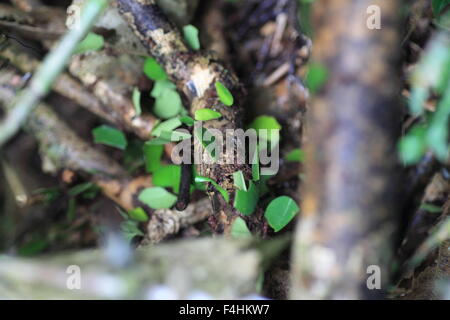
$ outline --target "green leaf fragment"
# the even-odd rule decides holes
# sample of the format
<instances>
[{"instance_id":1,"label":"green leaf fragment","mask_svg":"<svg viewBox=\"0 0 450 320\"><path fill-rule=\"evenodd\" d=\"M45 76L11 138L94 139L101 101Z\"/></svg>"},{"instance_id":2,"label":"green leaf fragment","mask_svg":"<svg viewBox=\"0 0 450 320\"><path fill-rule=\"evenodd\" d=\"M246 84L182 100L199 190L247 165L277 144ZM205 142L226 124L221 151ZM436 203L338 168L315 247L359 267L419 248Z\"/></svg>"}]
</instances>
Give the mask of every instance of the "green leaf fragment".
<instances>
[{"instance_id":1,"label":"green leaf fragment","mask_svg":"<svg viewBox=\"0 0 450 320\"><path fill-rule=\"evenodd\" d=\"M137 87L135 87L133 91L132 99L134 107L136 111L136 115L138 116L141 115L142 111L141 106L141 93Z\"/></svg>"},{"instance_id":2,"label":"green leaf fragment","mask_svg":"<svg viewBox=\"0 0 450 320\"><path fill-rule=\"evenodd\" d=\"M284 195L273 200L267 207L265 212L265 216L270 226L277 232L283 229L296 215L299 211L299 208L293 199Z\"/></svg>"},{"instance_id":3,"label":"green leaf fragment","mask_svg":"<svg viewBox=\"0 0 450 320\"><path fill-rule=\"evenodd\" d=\"M156 99L154 106L153 113L160 118L164 119L168 119L173 117L179 114L183 107L181 98L179 94L176 90L170 89L165 89Z\"/></svg>"},{"instance_id":4,"label":"green leaf fragment","mask_svg":"<svg viewBox=\"0 0 450 320\"><path fill-rule=\"evenodd\" d=\"M152 177L152 182L154 186L163 187L171 187L174 193L178 193L180 184L181 172L181 166L177 165L168 165L162 167L155 171Z\"/></svg>"},{"instance_id":5,"label":"green leaf fragment","mask_svg":"<svg viewBox=\"0 0 450 320\"><path fill-rule=\"evenodd\" d=\"M222 114L218 112L208 108L203 108L195 111L195 115L194 116L195 120L200 121L206 121L220 118L221 116L222 118Z\"/></svg>"},{"instance_id":6,"label":"green leaf fragment","mask_svg":"<svg viewBox=\"0 0 450 320\"><path fill-rule=\"evenodd\" d=\"M318 63L313 63L309 66L309 70L305 80L306 85L313 94L317 93L328 79L328 71L325 66L322 65Z\"/></svg>"},{"instance_id":7,"label":"green leaf fragment","mask_svg":"<svg viewBox=\"0 0 450 320\"><path fill-rule=\"evenodd\" d=\"M128 212L129 216L133 219L140 222L147 222L149 218L147 214L143 208L138 207Z\"/></svg>"},{"instance_id":8,"label":"green leaf fragment","mask_svg":"<svg viewBox=\"0 0 450 320\"><path fill-rule=\"evenodd\" d=\"M144 236L144 234L139 228L138 223L139 222L128 219L121 223L121 230L123 235L126 240L131 241L134 237L139 236Z\"/></svg>"},{"instance_id":9,"label":"green leaf fragment","mask_svg":"<svg viewBox=\"0 0 450 320\"><path fill-rule=\"evenodd\" d=\"M251 215L254 211L256 207L258 200L259 195L258 194L258 189L252 180L249 183L249 187L248 191L241 190L237 190L234 202L234 207L241 213L247 216Z\"/></svg>"},{"instance_id":10,"label":"green leaf fragment","mask_svg":"<svg viewBox=\"0 0 450 320\"><path fill-rule=\"evenodd\" d=\"M256 130L257 136L261 139L265 139L263 140L269 141L274 144L278 143L279 139L279 132L282 128L278 121L273 116L268 116L262 115L264 116L259 116L253 120L249 127L250 128Z\"/></svg>"},{"instance_id":11,"label":"green leaf fragment","mask_svg":"<svg viewBox=\"0 0 450 320\"><path fill-rule=\"evenodd\" d=\"M279 130L282 128L277 119L271 116L262 115L264 116L259 116L255 118L252 122L249 127L256 130L271 130L269 129Z\"/></svg>"},{"instance_id":12,"label":"green leaf fragment","mask_svg":"<svg viewBox=\"0 0 450 320\"><path fill-rule=\"evenodd\" d=\"M160 144L155 144L150 141L145 143L143 150L145 160L146 170L148 173L152 173L159 169L161 165L161 158L163 153L164 147L164 146Z\"/></svg>"},{"instance_id":13,"label":"green leaf fragment","mask_svg":"<svg viewBox=\"0 0 450 320\"><path fill-rule=\"evenodd\" d=\"M140 194L138 198L141 202L153 209L168 209L172 207L177 201L177 197L161 187L154 187L150 188L145 188Z\"/></svg>"},{"instance_id":14,"label":"green leaf fragment","mask_svg":"<svg viewBox=\"0 0 450 320\"><path fill-rule=\"evenodd\" d=\"M158 137L164 132L171 132L182 125L182 123L178 117L174 117L159 124L153 129L152 134L153 136Z\"/></svg>"},{"instance_id":15,"label":"green leaf fragment","mask_svg":"<svg viewBox=\"0 0 450 320\"><path fill-rule=\"evenodd\" d=\"M123 150L127 147L127 140L123 132L119 130L112 127L105 125L103 125L96 128L92 131L94 138L94 143L102 144L117 148Z\"/></svg>"},{"instance_id":16,"label":"green leaf fragment","mask_svg":"<svg viewBox=\"0 0 450 320\"><path fill-rule=\"evenodd\" d=\"M198 183L211 183L216 189L216 190L220 192L223 197L226 201L228 203L230 199L229 200L229 195L227 191L218 184L213 179L205 177L200 176L196 176L195 178L195 182Z\"/></svg>"},{"instance_id":17,"label":"green leaf fragment","mask_svg":"<svg viewBox=\"0 0 450 320\"><path fill-rule=\"evenodd\" d=\"M252 177L253 181L259 181L260 179L260 167L259 152L259 148L257 145L253 155L252 164Z\"/></svg>"},{"instance_id":18,"label":"green leaf fragment","mask_svg":"<svg viewBox=\"0 0 450 320\"><path fill-rule=\"evenodd\" d=\"M231 236L237 238L250 238L253 236L252 235L246 224L246 223L242 218L238 217L234 221L231 228Z\"/></svg>"},{"instance_id":19,"label":"green leaf fragment","mask_svg":"<svg viewBox=\"0 0 450 320\"><path fill-rule=\"evenodd\" d=\"M171 81L167 80L159 80L161 81L156 81L150 94L155 99L159 97L163 94L165 90L174 90L177 88L176 87Z\"/></svg>"},{"instance_id":20,"label":"green leaf fragment","mask_svg":"<svg viewBox=\"0 0 450 320\"><path fill-rule=\"evenodd\" d=\"M242 172L243 171L238 171L234 173L233 174L234 185L239 189L242 190L247 191L247 188L244 176Z\"/></svg>"},{"instance_id":21,"label":"green leaf fragment","mask_svg":"<svg viewBox=\"0 0 450 320\"><path fill-rule=\"evenodd\" d=\"M183 116L185 117L180 117L180 121L184 124L190 127L191 126L193 126L195 122L192 118L188 116Z\"/></svg>"},{"instance_id":22,"label":"green leaf fragment","mask_svg":"<svg viewBox=\"0 0 450 320\"><path fill-rule=\"evenodd\" d=\"M187 43L191 49L195 50L199 50L200 49L199 32L197 28L195 26L191 25L187 25L183 27L183 31L184 37Z\"/></svg>"},{"instance_id":23,"label":"green leaf fragment","mask_svg":"<svg viewBox=\"0 0 450 320\"><path fill-rule=\"evenodd\" d=\"M220 100L224 105L228 106L232 106L234 103L234 98L230 91L221 83L220 82L216 82L215 85L218 96Z\"/></svg>"},{"instance_id":24,"label":"green leaf fragment","mask_svg":"<svg viewBox=\"0 0 450 320\"><path fill-rule=\"evenodd\" d=\"M74 52L74 54L79 54L91 51L96 51L101 50L104 46L104 40L103 36L91 32L89 33L88 33L84 40L82 40L79 44L77 48Z\"/></svg>"},{"instance_id":25,"label":"green leaf fragment","mask_svg":"<svg viewBox=\"0 0 450 320\"><path fill-rule=\"evenodd\" d=\"M144 65L144 73L151 79L155 81L167 80L167 75L164 70L160 65L154 58L150 57L145 60Z\"/></svg>"},{"instance_id":26,"label":"green leaf fragment","mask_svg":"<svg viewBox=\"0 0 450 320\"><path fill-rule=\"evenodd\" d=\"M172 142L177 142L192 138L191 137L191 134L185 130L181 131L182 130L175 130L170 132L168 131L162 131L159 137L167 141Z\"/></svg>"},{"instance_id":27,"label":"green leaf fragment","mask_svg":"<svg viewBox=\"0 0 450 320\"><path fill-rule=\"evenodd\" d=\"M286 155L285 160L288 162L304 162L305 156L304 151L300 149L296 149L294 150L293 150Z\"/></svg>"}]
</instances>

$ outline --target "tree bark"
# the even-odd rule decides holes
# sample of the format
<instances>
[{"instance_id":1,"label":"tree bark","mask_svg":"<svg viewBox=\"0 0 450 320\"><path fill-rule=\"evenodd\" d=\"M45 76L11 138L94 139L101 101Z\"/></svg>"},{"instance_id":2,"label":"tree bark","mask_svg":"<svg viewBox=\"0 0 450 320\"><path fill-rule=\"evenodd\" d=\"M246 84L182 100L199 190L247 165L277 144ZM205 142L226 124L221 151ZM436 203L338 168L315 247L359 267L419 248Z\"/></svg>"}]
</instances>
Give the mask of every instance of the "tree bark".
<instances>
[{"instance_id":1,"label":"tree bark","mask_svg":"<svg viewBox=\"0 0 450 320\"><path fill-rule=\"evenodd\" d=\"M399 31L400 1L381 0L374 3L381 9L381 29L370 29L367 24L371 17L367 10L374 2L367 0L315 1L314 18L316 29L313 56L315 61L326 68L328 76L313 102L309 115L306 168L306 180L303 187L302 215L297 226L294 253L292 298L335 299L351 299L379 297L382 290L368 290L366 281L371 274L367 274L368 266L375 265L381 269L382 289L386 288L390 273L389 264L393 249L393 239L397 226L396 152L395 144L400 128L400 108L396 99L400 92L396 76L398 55L400 46Z\"/></svg>"}]
</instances>

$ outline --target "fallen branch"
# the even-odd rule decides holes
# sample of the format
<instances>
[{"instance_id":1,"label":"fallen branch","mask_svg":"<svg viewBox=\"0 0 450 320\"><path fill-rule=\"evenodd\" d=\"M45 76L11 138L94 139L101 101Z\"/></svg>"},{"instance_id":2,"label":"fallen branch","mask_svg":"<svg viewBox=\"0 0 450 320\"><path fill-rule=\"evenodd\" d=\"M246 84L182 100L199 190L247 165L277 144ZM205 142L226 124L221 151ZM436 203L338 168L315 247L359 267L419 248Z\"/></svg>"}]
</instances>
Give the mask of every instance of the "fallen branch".
<instances>
[{"instance_id":1,"label":"fallen branch","mask_svg":"<svg viewBox=\"0 0 450 320\"><path fill-rule=\"evenodd\" d=\"M156 210L152 215L147 225L147 232L141 244L141 245L154 244L159 243L169 236L177 234L182 229L207 219L211 214L211 205L209 199L204 199L190 205L183 211L167 210Z\"/></svg>"},{"instance_id":2,"label":"fallen branch","mask_svg":"<svg viewBox=\"0 0 450 320\"><path fill-rule=\"evenodd\" d=\"M204 122L204 129L216 129L221 131L224 137L231 135L225 130L242 128L243 124L242 114L243 110L244 90L234 73L224 68L223 65L203 54L189 50L178 30L166 17L153 0L118 0L119 8L122 14L152 56L156 58L166 71L169 77L175 84L186 100L190 105L190 111L193 115L197 109L209 108L222 113L221 119ZM236 159L229 160L229 152L220 154L216 164L205 164L211 161L209 153L201 153L205 161L197 167L199 174L213 179L233 197L235 190L232 173L241 170L248 180L251 172L248 165L239 165ZM211 224L216 233L229 233L231 225L238 214L234 208L222 198L219 192L209 185L208 192L213 204L214 213L214 220ZM233 106L229 107L220 102L215 89L215 82L220 82L232 92L235 102ZM197 140L195 146L196 150L203 148ZM240 142L236 142L235 151L239 148ZM249 226L257 229L257 224Z\"/></svg>"}]
</instances>

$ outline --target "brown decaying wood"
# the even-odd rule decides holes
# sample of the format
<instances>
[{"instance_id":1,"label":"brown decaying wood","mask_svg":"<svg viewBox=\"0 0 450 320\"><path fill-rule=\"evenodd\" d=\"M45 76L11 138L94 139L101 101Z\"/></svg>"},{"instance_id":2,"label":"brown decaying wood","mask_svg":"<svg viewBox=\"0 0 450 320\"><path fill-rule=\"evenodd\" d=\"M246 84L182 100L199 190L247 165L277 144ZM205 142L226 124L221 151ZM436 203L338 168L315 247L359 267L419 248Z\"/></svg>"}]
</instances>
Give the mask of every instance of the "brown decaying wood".
<instances>
[{"instance_id":1,"label":"brown decaying wood","mask_svg":"<svg viewBox=\"0 0 450 320\"><path fill-rule=\"evenodd\" d=\"M186 209L181 211L169 210L156 210L152 215L147 225L147 232L141 244L142 245L155 244L160 242L169 236L176 234L183 228L185 228L199 222L203 221L209 217L211 213L211 205L209 199L206 198L189 205Z\"/></svg>"},{"instance_id":2,"label":"brown decaying wood","mask_svg":"<svg viewBox=\"0 0 450 320\"><path fill-rule=\"evenodd\" d=\"M374 2L367 0L315 1L314 19L316 24L313 54L314 59L325 66L330 76L313 101L309 116L306 168L306 180L303 187L302 212L296 232L294 257L292 298L314 298L323 299L376 297L383 291L366 289L367 266L376 265L381 268L382 289L386 289L386 284L389 279L393 240L397 225L396 194L395 144L400 128L400 107L396 100L400 92L395 75L400 44L399 33L400 1L382 0L376 2L382 13L382 30L371 30L365 25L369 16L366 10Z\"/></svg>"}]
</instances>

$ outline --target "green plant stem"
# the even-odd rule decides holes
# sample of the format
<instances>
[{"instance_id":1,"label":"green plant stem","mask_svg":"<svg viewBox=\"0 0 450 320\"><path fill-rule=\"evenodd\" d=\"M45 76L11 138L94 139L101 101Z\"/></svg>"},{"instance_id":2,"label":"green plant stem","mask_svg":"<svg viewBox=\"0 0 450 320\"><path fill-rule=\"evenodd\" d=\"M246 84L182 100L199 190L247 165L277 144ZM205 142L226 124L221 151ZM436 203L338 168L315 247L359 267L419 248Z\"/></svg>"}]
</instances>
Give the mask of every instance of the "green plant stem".
<instances>
[{"instance_id":1,"label":"green plant stem","mask_svg":"<svg viewBox=\"0 0 450 320\"><path fill-rule=\"evenodd\" d=\"M12 107L0 125L0 147L14 135L18 131L25 121L30 112L37 106L39 102L50 90L53 83L66 66L72 54L77 47L80 41L83 40L97 18L106 7L109 0L89 0L83 8L79 23L65 35L58 45L46 56L43 62L36 72L28 88L18 95L12 103Z\"/></svg>"}]
</instances>

